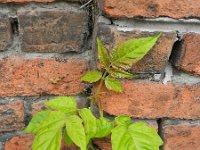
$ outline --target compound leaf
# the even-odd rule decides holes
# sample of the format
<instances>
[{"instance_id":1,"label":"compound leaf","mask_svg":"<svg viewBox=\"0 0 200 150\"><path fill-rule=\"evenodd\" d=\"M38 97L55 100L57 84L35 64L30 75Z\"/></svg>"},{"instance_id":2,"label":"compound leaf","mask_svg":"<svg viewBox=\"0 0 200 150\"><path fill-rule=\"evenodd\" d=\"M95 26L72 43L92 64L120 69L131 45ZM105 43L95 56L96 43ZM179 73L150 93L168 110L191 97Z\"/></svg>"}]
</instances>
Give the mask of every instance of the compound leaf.
<instances>
[{"instance_id":1,"label":"compound leaf","mask_svg":"<svg viewBox=\"0 0 200 150\"><path fill-rule=\"evenodd\" d=\"M111 139L112 143L112 149L115 150L119 150L123 149L130 150L159 150L159 145L160 147L163 143L161 139L157 133L155 129L149 127L146 123L140 122L136 123L135 123L128 125L120 125L114 128L112 131Z\"/></svg>"},{"instance_id":2,"label":"compound leaf","mask_svg":"<svg viewBox=\"0 0 200 150\"><path fill-rule=\"evenodd\" d=\"M110 65L110 59L107 51L101 42L99 38L97 38L98 51L98 55L100 62L101 66L105 69L109 67Z\"/></svg>"},{"instance_id":3,"label":"compound leaf","mask_svg":"<svg viewBox=\"0 0 200 150\"><path fill-rule=\"evenodd\" d=\"M76 111L77 107L77 105L76 100L72 97L64 96L60 96L58 97L57 97L51 100L46 102L45 105L53 109L61 111L65 113L68 113Z\"/></svg>"},{"instance_id":4,"label":"compound leaf","mask_svg":"<svg viewBox=\"0 0 200 150\"><path fill-rule=\"evenodd\" d=\"M115 119L115 123L118 125L129 125L131 122L131 118L127 116L117 116Z\"/></svg>"},{"instance_id":5,"label":"compound leaf","mask_svg":"<svg viewBox=\"0 0 200 150\"><path fill-rule=\"evenodd\" d=\"M114 68L110 68L109 70L108 68L108 73L114 78L131 78L135 76L135 75L122 70Z\"/></svg>"},{"instance_id":6,"label":"compound leaf","mask_svg":"<svg viewBox=\"0 0 200 150\"><path fill-rule=\"evenodd\" d=\"M98 138L100 138L108 136L110 134L113 127L113 125L111 121L109 119L105 118L99 118L101 119L97 119L96 124L97 126L96 133L95 137Z\"/></svg>"},{"instance_id":7,"label":"compound leaf","mask_svg":"<svg viewBox=\"0 0 200 150\"><path fill-rule=\"evenodd\" d=\"M82 119L84 124L84 129L85 129L87 144L90 140L90 139L94 137L96 133L96 119L94 115L92 113L90 109L84 108L85 109L81 109L79 112L79 116L80 115Z\"/></svg>"},{"instance_id":8,"label":"compound leaf","mask_svg":"<svg viewBox=\"0 0 200 150\"><path fill-rule=\"evenodd\" d=\"M73 116L68 117L66 121L66 129L67 133L73 142L79 147L80 147L81 150L86 150L87 145L86 141L86 137L84 129L82 122L82 119L80 118L76 115L71 115Z\"/></svg>"},{"instance_id":9,"label":"compound leaf","mask_svg":"<svg viewBox=\"0 0 200 150\"><path fill-rule=\"evenodd\" d=\"M98 71L91 71L87 73L81 78L81 81L85 81L86 82L92 83L96 82L101 79L102 75L102 73Z\"/></svg>"},{"instance_id":10,"label":"compound leaf","mask_svg":"<svg viewBox=\"0 0 200 150\"><path fill-rule=\"evenodd\" d=\"M24 132L29 133L36 133L37 128L39 127L41 123L48 115L50 111L51 110L43 110L45 111L38 112L31 120L28 125L24 130Z\"/></svg>"},{"instance_id":11,"label":"compound leaf","mask_svg":"<svg viewBox=\"0 0 200 150\"><path fill-rule=\"evenodd\" d=\"M122 86L120 80L114 78L109 75L105 78L105 84L107 88L107 89L120 93L122 93Z\"/></svg>"},{"instance_id":12,"label":"compound leaf","mask_svg":"<svg viewBox=\"0 0 200 150\"><path fill-rule=\"evenodd\" d=\"M161 35L162 34L158 34L158 35L147 37L145 38L131 39L120 44L117 48L112 51L111 56L111 63L113 67L117 68L121 68L126 70L131 68L133 64L134 63L135 63L143 58L155 44L158 39Z\"/></svg>"},{"instance_id":13,"label":"compound leaf","mask_svg":"<svg viewBox=\"0 0 200 150\"><path fill-rule=\"evenodd\" d=\"M34 140L32 147L33 150L42 150L46 149L51 150L59 150L60 148L62 136L62 129L65 123L65 114L59 111L51 111L48 115L46 119L44 120L43 121L37 129L37 132L35 137Z\"/></svg>"},{"instance_id":14,"label":"compound leaf","mask_svg":"<svg viewBox=\"0 0 200 150\"><path fill-rule=\"evenodd\" d=\"M64 134L63 135L65 143L70 146L74 143L73 142L69 136L68 135L66 131L67 130L64 130Z\"/></svg>"}]
</instances>

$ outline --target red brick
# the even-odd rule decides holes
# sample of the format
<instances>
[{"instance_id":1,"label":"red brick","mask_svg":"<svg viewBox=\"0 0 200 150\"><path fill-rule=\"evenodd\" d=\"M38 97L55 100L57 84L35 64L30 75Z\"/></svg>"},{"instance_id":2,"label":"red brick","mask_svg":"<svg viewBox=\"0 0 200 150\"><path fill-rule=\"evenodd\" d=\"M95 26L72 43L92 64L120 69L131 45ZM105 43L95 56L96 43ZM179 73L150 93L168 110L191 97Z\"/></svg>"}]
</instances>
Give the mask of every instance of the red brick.
<instances>
[{"instance_id":1,"label":"red brick","mask_svg":"<svg viewBox=\"0 0 200 150\"><path fill-rule=\"evenodd\" d=\"M11 27L10 25L8 16L4 14L1 14L1 11L0 14L0 36L1 34L0 39L0 51L4 51L8 48L11 43L12 39Z\"/></svg>"},{"instance_id":2,"label":"red brick","mask_svg":"<svg viewBox=\"0 0 200 150\"><path fill-rule=\"evenodd\" d=\"M41 58L27 59L19 57L10 57L6 59L0 60L0 87L1 85L0 92L0 96L29 96L49 94L58 95L75 95L79 93L84 90L85 84L80 81L81 76L86 72L88 68L88 64L87 60L78 58L76 59L46 58Z\"/></svg>"},{"instance_id":3,"label":"red brick","mask_svg":"<svg viewBox=\"0 0 200 150\"><path fill-rule=\"evenodd\" d=\"M5 150L31 150L32 142L34 137L32 136L34 135L20 135L22 136L17 136L13 137L6 142L5 145Z\"/></svg>"},{"instance_id":4,"label":"red brick","mask_svg":"<svg viewBox=\"0 0 200 150\"><path fill-rule=\"evenodd\" d=\"M105 150L112 150L112 147L110 138L104 138L100 139L95 139L93 142L94 144L98 146L98 148Z\"/></svg>"},{"instance_id":5,"label":"red brick","mask_svg":"<svg viewBox=\"0 0 200 150\"><path fill-rule=\"evenodd\" d=\"M181 49L180 50L180 54L179 59L177 59L175 64L178 68L190 73L197 75L200 75L200 36L199 34L191 33L187 33L189 34L184 35Z\"/></svg>"},{"instance_id":6,"label":"red brick","mask_svg":"<svg viewBox=\"0 0 200 150\"><path fill-rule=\"evenodd\" d=\"M123 86L124 92L123 94L119 94L112 92L103 89L104 94L101 94L100 98L102 102L103 109L107 112L112 115L122 115L122 114L131 116L137 118L163 118L161 117L178 118L193 119L200 118L200 105L199 101L200 97L200 84L194 85L179 85L171 84L165 85L161 83L157 83L149 81L145 81L139 80L131 81L125 80L127 81L123 81Z\"/></svg>"},{"instance_id":7,"label":"red brick","mask_svg":"<svg viewBox=\"0 0 200 150\"><path fill-rule=\"evenodd\" d=\"M56 0L0 0L1 3L8 3L13 2L18 3L31 2L52 2Z\"/></svg>"},{"instance_id":8,"label":"red brick","mask_svg":"<svg viewBox=\"0 0 200 150\"><path fill-rule=\"evenodd\" d=\"M88 29L88 19L87 12L82 9L79 9L79 5L76 6L65 3L59 3L55 4L48 5L44 7L38 5L37 9L32 9L32 7L29 7L21 9L18 12L22 43L22 48L21 46L22 51L29 52L57 52L61 53L71 51L84 51L85 41L87 37Z\"/></svg>"},{"instance_id":9,"label":"red brick","mask_svg":"<svg viewBox=\"0 0 200 150\"><path fill-rule=\"evenodd\" d=\"M25 126L24 121L24 105L23 101L17 100L18 101L14 101L3 103L5 102L0 102L0 131L8 131L19 130L23 128Z\"/></svg>"},{"instance_id":10,"label":"red brick","mask_svg":"<svg viewBox=\"0 0 200 150\"><path fill-rule=\"evenodd\" d=\"M163 33L162 37L158 40L157 44L154 47L142 60L132 66L132 72L143 72L141 73L148 72L161 72L163 71L165 67L172 50L173 45L176 38L176 34L172 32L170 33ZM114 48L122 42L132 38L136 38L145 37L152 35L158 34L158 32L153 32L131 31L122 32L124 31L118 31L116 27L111 25L98 24L98 28L98 35L97 35L102 41L106 48L111 51Z\"/></svg>"},{"instance_id":11,"label":"red brick","mask_svg":"<svg viewBox=\"0 0 200 150\"><path fill-rule=\"evenodd\" d=\"M13 137L6 142L5 145L5 150L31 150L32 143L34 138L34 136L30 134L26 134L28 135L21 135ZM65 144L63 140L62 143L60 150L77 150L79 149L75 146L74 145L70 147Z\"/></svg>"},{"instance_id":12,"label":"red brick","mask_svg":"<svg viewBox=\"0 0 200 150\"><path fill-rule=\"evenodd\" d=\"M200 141L199 143L200 135L200 124L198 123L191 123L188 121L187 123L186 121L181 123L176 124L172 124L164 125L163 129L164 141L164 150L200 150Z\"/></svg>"},{"instance_id":13,"label":"red brick","mask_svg":"<svg viewBox=\"0 0 200 150\"><path fill-rule=\"evenodd\" d=\"M102 5L103 12L110 17L121 18L128 17L126 18L139 17L146 17L150 18L155 17L161 17L165 16L178 19L181 18L199 17L200 15L200 6L199 1L195 0L180 0L182 1L176 0L164 0L166 1L160 0L153 0L155 1L149 0L101 0L99 5Z\"/></svg>"}]
</instances>

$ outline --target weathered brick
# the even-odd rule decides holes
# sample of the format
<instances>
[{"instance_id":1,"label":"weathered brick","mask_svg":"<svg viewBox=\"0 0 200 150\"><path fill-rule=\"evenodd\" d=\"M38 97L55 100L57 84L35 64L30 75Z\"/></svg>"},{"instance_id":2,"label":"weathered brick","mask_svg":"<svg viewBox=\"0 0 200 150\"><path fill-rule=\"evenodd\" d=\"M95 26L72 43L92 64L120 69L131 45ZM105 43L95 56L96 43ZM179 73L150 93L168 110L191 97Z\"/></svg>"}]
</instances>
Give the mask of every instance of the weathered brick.
<instances>
[{"instance_id":1,"label":"weathered brick","mask_svg":"<svg viewBox=\"0 0 200 150\"><path fill-rule=\"evenodd\" d=\"M84 90L85 84L80 81L81 76L86 72L88 68L88 64L87 60L78 58L76 59L49 58L41 58L27 59L19 57L9 57L0 61L0 87L1 85L0 92L0 96L29 96L50 94L57 95L75 95L79 93Z\"/></svg>"},{"instance_id":2,"label":"weathered brick","mask_svg":"<svg viewBox=\"0 0 200 150\"><path fill-rule=\"evenodd\" d=\"M30 134L26 134L28 135L21 135L13 137L6 142L5 145L5 150L31 150L32 143L34 138L34 136ZM70 146L70 147L65 144L63 140L62 143L60 150L77 150L79 149L75 146L74 145Z\"/></svg>"},{"instance_id":3,"label":"weathered brick","mask_svg":"<svg viewBox=\"0 0 200 150\"><path fill-rule=\"evenodd\" d=\"M143 72L141 73L148 72L162 72L164 69L168 60L169 56L170 56L173 45L176 38L176 34L171 32L172 33L163 33L162 37L158 40L157 44L154 47L142 60L135 64L133 66L131 70L138 73ZM115 47L122 42L132 38L136 38L145 37L152 35L158 34L158 32L153 32L131 31L122 32L124 31L118 31L116 27L111 25L107 25L100 23L98 26L98 32L97 36L101 39L106 48L111 51Z\"/></svg>"},{"instance_id":4,"label":"weathered brick","mask_svg":"<svg viewBox=\"0 0 200 150\"><path fill-rule=\"evenodd\" d=\"M13 137L6 142L5 145L5 150L31 150L32 143L34 136L30 134L28 135L22 135Z\"/></svg>"},{"instance_id":5,"label":"weathered brick","mask_svg":"<svg viewBox=\"0 0 200 150\"><path fill-rule=\"evenodd\" d=\"M18 11L19 20L20 28L22 39L22 51L29 52L61 52L59 53L70 51L81 51L84 49L85 41L87 37L87 33L88 19L87 12L81 9L79 9L80 5L71 5L64 3L55 4L46 6L40 8L39 5L36 9L28 8L24 8Z\"/></svg>"},{"instance_id":6,"label":"weathered brick","mask_svg":"<svg viewBox=\"0 0 200 150\"><path fill-rule=\"evenodd\" d=\"M46 2L53 2L56 0L0 0L1 3L11 3L9 2L19 3L32 2L41 2L39 3ZM66 1L73 2L77 2L86 1L84 0L67 0Z\"/></svg>"},{"instance_id":7,"label":"weathered brick","mask_svg":"<svg viewBox=\"0 0 200 150\"><path fill-rule=\"evenodd\" d=\"M182 45L180 49L176 49L178 55L181 55L178 57L176 57L175 64L178 68L190 73L197 75L200 75L200 36L199 34L191 33L186 33L188 34L184 35Z\"/></svg>"},{"instance_id":8,"label":"weathered brick","mask_svg":"<svg viewBox=\"0 0 200 150\"><path fill-rule=\"evenodd\" d=\"M180 18L184 18L199 17L200 15L200 5L198 1L194 0L180 0L182 1L174 0L164 0L166 1L160 0L153 0L155 1L149 0L116 0L118 1L112 0L101 0L99 2L102 8L103 12L107 15L111 17L117 18L121 18L128 17L126 18L141 17L146 17L150 18L155 17L160 17L165 16L178 19Z\"/></svg>"},{"instance_id":9,"label":"weathered brick","mask_svg":"<svg viewBox=\"0 0 200 150\"><path fill-rule=\"evenodd\" d=\"M164 150L200 150L200 141L199 143L200 135L200 122L198 121L173 121L170 123L164 123L163 128L164 146Z\"/></svg>"},{"instance_id":10,"label":"weathered brick","mask_svg":"<svg viewBox=\"0 0 200 150\"><path fill-rule=\"evenodd\" d=\"M52 2L56 0L0 0L1 3L8 3L12 2L17 3L32 2Z\"/></svg>"},{"instance_id":11,"label":"weathered brick","mask_svg":"<svg viewBox=\"0 0 200 150\"><path fill-rule=\"evenodd\" d=\"M123 94L119 94L112 92L103 89L104 94L101 94L100 100L102 101L102 105L104 110L110 114L115 115L120 115L122 114L131 116L137 118L163 118L161 117L178 118L193 119L200 118L200 105L199 101L200 97L200 84L192 85L187 85L169 84L165 85L161 83L157 83L149 81L145 81L139 80L131 81L125 80L127 81L123 81L123 86L124 92Z\"/></svg>"},{"instance_id":12,"label":"weathered brick","mask_svg":"<svg viewBox=\"0 0 200 150\"><path fill-rule=\"evenodd\" d=\"M11 43L12 39L11 27L10 24L8 16L9 15L3 14L0 12L0 51L5 51Z\"/></svg>"},{"instance_id":13,"label":"weathered brick","mask_svg":"<svg viewBox=\"0 0 200 150\"><path fill-rule=\"evenodd\" d=\"M7 102L1 101L0 104L0 131L8 131L19 130L23 128L25 126L24 121L24 105L23 101L18 100L16 101Z\"/></svg>"}]
</instances>

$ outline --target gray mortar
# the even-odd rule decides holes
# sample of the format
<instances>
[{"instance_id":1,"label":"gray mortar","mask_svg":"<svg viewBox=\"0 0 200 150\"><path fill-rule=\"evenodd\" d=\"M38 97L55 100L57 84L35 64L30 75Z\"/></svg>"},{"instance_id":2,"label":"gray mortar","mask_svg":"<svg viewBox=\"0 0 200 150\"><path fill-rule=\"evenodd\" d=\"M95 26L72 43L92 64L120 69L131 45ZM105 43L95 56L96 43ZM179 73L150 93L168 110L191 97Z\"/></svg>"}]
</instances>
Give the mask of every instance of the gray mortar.
<instances>
[{"instance_id":1,"label":"gray mortar","mask_svg":"<svg viewBox=\"0 0 200 150\"><path fill-rule=\"evenodd\" d=\"M200 125L200 120L180 120L176 119L176 120L167 119L163 119L162 124L163 126L168 125L172 125L185 124Z\"/></svg>"},{"instance_id":2,"label":"gray mortar","mask_svg":"<svg viewBox=\"0 0 200 150\"><path fill-rule=\"evenodd\" d=\"M140 19L136 19L130 20L131 19L126 20L122 19L123 20L113 20L113 24L117 26L118 26L118 30L125 31L139 30L143 31L147 31L151 32L158 31L166 32L177 31L183 33L189 32L200 33L200 20L194 19L184 19L176 20L168 18L158 18L156 19L143 19L145 20Z\"/></svg>"}]
</instances>

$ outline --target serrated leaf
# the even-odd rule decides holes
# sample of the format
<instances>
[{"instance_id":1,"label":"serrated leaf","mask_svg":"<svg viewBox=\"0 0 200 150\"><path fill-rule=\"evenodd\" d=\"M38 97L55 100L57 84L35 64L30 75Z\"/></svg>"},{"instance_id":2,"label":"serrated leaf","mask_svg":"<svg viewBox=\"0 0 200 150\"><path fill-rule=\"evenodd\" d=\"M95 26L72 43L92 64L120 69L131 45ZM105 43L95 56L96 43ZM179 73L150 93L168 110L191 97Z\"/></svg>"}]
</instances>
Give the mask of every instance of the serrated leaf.
<instances>
[{"instance_id":1,"label":"serrated leaf","mask_svg":"<svg viewBox=\"0 0 200 150\"><path fill-rule=\"evenodd\" d=\"M65 143L69 146L70 146L74 143L73 142L69 136L68 135L65 129L64 132L63 136Z\"/></svg>"},{"instance_id":2,"label":"serrated leaf","mask_svg":"<svg viewBox=\"0 0 200 150\"><path fill-rule=\"evenodd\" d=\"M123 149L130 150L159 150L159 145L160 147L163 143L161 139L157 133L155 129L149 127L146 123L140 122L132 124L128 125L120 125L114 128L112 131L111 139L112 143L112 149L115 150L119 150Z\"/></svg>"},{"instance_id":3,"label":"serrated leaf","mask_svg":"<svg viewBox=\"0 0 200 150\"><path fill-rule=\"evenodd\" d=\"M51 150L59 150L60 148L62 136L62 129L65 123L65 114L61 112L57 111L51 111L48 115L46 119L42 122L40 126L38 127L36 135L34 139L33 145L32 146L32 150L42 150L46 149Z\"/></svg>"},{"instance_id":4,"label":"serrated leaf","mask_svg":"<svg viewBox=\"0 0 200 150\"><path fill-rule=\"evenodd\" d=\"M98 55L100 62L101 66L105 69L109 67L110 65L110 59L107 51L101 42L99 38L97 38L98 51Z\"/></svg>"},{"instance_id":5,"label":"serrated leaf","mask_svg":"<svg viewBox=\"0 0 200 150\"><path fill-rule=\"evenodd\" d=\"M79 116L80 115L83 121L84 125L85 132L86 134L86 138L87 144L89 143L90 139L94 137L96 133L96 119L94 115L92 113L90 109L84 108L83 110L82 108L79 112Z\"/></svg>"},{"instance_id":6,"label":"serrated leaf","mask_svg":"<svg viewBox=\"0 0 200 150\"><path fill-rule=\"evenodd\" d=\"M113 68L109 68L111 69L108 69L108 73L114 78L131 78L135 76L135 75L122 70Z\"/></svg>"},{"instance_id":7,"label":"serrated leaf","mask_svg":"<svg viewBox=\"0 0 200 150\"><path fill-rule=\"evenodd\" d=\"M37 128L39 127L41 123L48 115L50 111L51 110L47 110L39 112L34 116L33 117L26 128L25 127L24 132L29 133L36 133Z\"/></svg>"},{"instance_id":8,"label":"serrated leaf","mask_svg":"<svg viewBox=\"0 0 200 150\"><path fill-rule=\"evenodd\" d=\"M86 82L92 83L96 82L100 80L102 76L102 73L98 71L89 71L91 72L87 72L81 79L81 81L85 81Z\"/></svg>"},{"instance_id":9,"label":"serrated leaf","mask_svg":"<svg viewBox=\"0 0 200 150\"><path fill-rule=\"evenodd\" d=\"M105 79L105 84L107 88L107 89L120 93L122 93L122 86L120 80L114 78L109 75L109 77L108 75Z\"/></svg>"},{"instance_id":10,"label":"serrated leaf","mask_svg":"<svg viewBox=\"0 0 200 150\"><path fill-rule=\"evenodd\" d=\"M158 34L158 35L147 37L145 38L131 39L120 44L117 48L112 51L111 56L111 62L113 67L118 68L122 68L126 70L131 68L133 64L134 63L135 63L143 58L155 44L158 39L161 35L162 34Z\"/></svg>"},{"instance_id":11,"label":"serrated leaf","mask_svg":"<svg viewBox=\"0 0 200 150\"><path fill-rule=\"evenodd\" d=\"M127 126L125 125L120 125L122 126L118 126L113 129L112 129L111 133L112 132L111 136L112 150L120 150L124 149L129 150L136 150L134 145L134 141L131 138L129 134L127 134ZM132 144L129 143L131 142Z\"/></svg>"},{"instance_id":12,"label":"serrated leaf","mask_svg":"<svg viewBox=\"0 0 200 150\"><path fill-rule=\"evenodd\" d=\"M113 125L111 121L109 119L105 118L99 118L101 119L97 119L96 126L97 124L97 127L96 131L97 129L95 137L98 138L100 138L108 136L110 134L113 127Z\"/></svg>"},{"instance_id":13,"label":"serrated leaf","mask_svg":"<svg viewBox=\"0 0 200 150\"><path fill-rule=\"evenodd\" d=\"M76 100L72 97L64 96L61 96L57 97L51 100L46 102L45 105L53 109L61 111L65 113L75 112L77 108L77 104Z\"/></svg>"},{"instance_id":14,"label":"serrated leaf","mask_svg":"<svg viewBox=\"0 0 200 150\"><path fill-rule=\"evenodd\" d=\"M84 129L82 122L82 119L80 118L76 115L73 115L68 118L67 117L66 124L66 129L67 133L73 142L79 147L80 147L81 150L86 150L87 145L86 142L86 137Z\"/></svg>"},{"instance_id":15,"label":"serrated leaf","mask_svg":"<svg viewBox=\"0 0 200 150\"><path fill-rule=\"evenodd\" d=\"M54 130L52 129L57 128L57 126L61 126L64 125L66 119L65 118L65 113L64 113L60 111L50 111L46 117L34 131L35 132L37 133L38 132L47 128L50 129Z\"/></svg>"},{"instance_id":16,"label":"serrated leaf","mask_svg":"<svg viewBox=\"0 0 200 150\"><path fill-rule=\"evenodd\" d=\"M131 118L127 116L117 116L115 119L115 123L118 125L129 125L131 122Z\"/></svg>"},{"instance_id":17,"label":"serrated leaf","mask_svg":"<svg viewBox=\"0 0 200 150\"><path fill-rule=\"evenodd\" d=\"M62 126L60 129L50 130L47 128L41 131L35 136L34 141L32 146L32 150L60 150L61 143L62 137Z\"/></svg>"}]
</instances>

